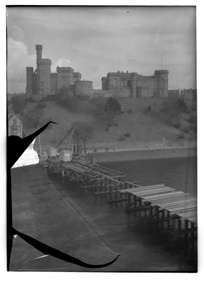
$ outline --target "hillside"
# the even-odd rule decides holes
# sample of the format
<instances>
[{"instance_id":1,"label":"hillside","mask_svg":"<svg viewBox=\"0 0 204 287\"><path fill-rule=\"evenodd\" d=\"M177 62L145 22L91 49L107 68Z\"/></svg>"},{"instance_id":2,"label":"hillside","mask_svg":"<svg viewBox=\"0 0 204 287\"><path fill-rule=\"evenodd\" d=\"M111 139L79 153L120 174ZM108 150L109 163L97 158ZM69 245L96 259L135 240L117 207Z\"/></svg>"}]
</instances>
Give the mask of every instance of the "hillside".
<instances>
[{"instance_id":1,"label":"hillside","mask_svg":"<svg viewBox=\"0 0 204 287\"><path fill-rule=\"evenodd\" d=\"M176 143L181 133L179 129L167 124L158 117L158 114L162 104L162 100L158 99L141 99L121 98L119 101L124 113L118 117L118 126L111 127L108 132L107 132L103 126L98 123L94 115L95 106L87 101L80 101L77 112L71 112L64 108L57 105L53 102L49 101L44 101L46 106L44 110L45 115L50 119L58 123L58 125L52 125L49 129L45 131L41 137L41 144L44 146L56 146L66 133L66 130L70 129L74 122L84 122L92 124L94 131L92 139L88 143L89 148L132 148L133 146L144 147L162 145L165 137L165 143ZM31 133L34 129L30 128L28 124L24 121L24 129L26 134ZM37 103L29 103L27 106L25 111L35 106ZM67 138L64 143L68 143L70 138ZM128 137L124 135L128 133Z\"/></svg>"}]
</instances>

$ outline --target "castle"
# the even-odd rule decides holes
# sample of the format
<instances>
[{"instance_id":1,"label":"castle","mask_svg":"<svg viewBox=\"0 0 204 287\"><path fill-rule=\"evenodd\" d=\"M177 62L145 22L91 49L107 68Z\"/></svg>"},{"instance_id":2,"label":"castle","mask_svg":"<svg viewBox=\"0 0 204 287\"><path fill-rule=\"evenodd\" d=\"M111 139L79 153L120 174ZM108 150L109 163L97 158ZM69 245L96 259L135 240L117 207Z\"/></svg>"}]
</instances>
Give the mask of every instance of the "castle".
<instances>
[{"instance_id":1,"label":"castle","mask_svg":"<svg viewBox=\"0 0 204 287\"><path fill-rule=\"evenodd\" d=\"M130 97L134 98L139 97L143 98L160 97L158 98L168 97L168 70L156 70L152 76L143 76L137 73L122 72L108 73L107 76L102 78L102 90L93 90L93 81L87 81L81 80L81 75L79 72L75 72L71 67L57 67L56 73L51 73L51 59L42 59L42 53L43 45L36 45L36 61L37 69L34 71L33 67L26 67L26 93L28 98L37 96L43 97L49 95L53 95L57 94L61 87L65 87L69 88L75 96L82 95L93 97L101 96L106 97Z\"/></svg>"},{"instance_id":2,"label":"castle","mask_svg":"<svg viewBox=\"0 0 204 287\"><path fill-rule=\"evenodd\" d=\"M108 73L107 76L102 78L102 90L112 91L113 96L122 97L131 97L133 98L140 97L144 98L159 97L159 98L168 97L168 74L169 74L168 70L156 70L153 76L143 76L137 73L122 72L112 73Z\"/></svg>"},{"instance_id":3,"label":"castle","mask_svg":"<svg viewBox=\"0 0 204 287\"><path fill-rule=\"evenodd\" d=\"M72 90L75 95L81 94L91 96L93 88L93 81L81 81L81 74L75 71L70 67L57 67L56 73L51 73L51 59L42 59L42 53L43 45L36 45L36 65L37 67L35 71L34 71L33 67L26 67L26 93L28 98L37 95L42 97L49 95L55 95L62 87L66 87Z\"/></svg>"}]
</instances>

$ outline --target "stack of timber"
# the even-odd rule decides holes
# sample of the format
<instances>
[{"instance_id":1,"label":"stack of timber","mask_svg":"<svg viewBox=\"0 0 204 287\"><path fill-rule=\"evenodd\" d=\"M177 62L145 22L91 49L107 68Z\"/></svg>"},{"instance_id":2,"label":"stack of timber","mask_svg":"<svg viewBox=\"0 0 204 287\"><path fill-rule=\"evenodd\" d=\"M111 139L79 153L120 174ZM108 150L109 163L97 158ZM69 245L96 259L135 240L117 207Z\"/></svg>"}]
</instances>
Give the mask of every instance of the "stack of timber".
<instances>
[{"instance_id":1,"label":"stack of timber","mask_svg":"<svg viewBox=\"0 0 204 287\"><path fill-rule=\"evenodd\" d=\"M126 212L137 212L141 216L147 217L150 224L162 225L161 226L169 231L173 231L179 238L192 239L196 238L197 232L197 199L189 193L185 193L166 186L163 184L157 184L159 185L144 186L128 189L124 189L120 191L122 194L126 194L128 198L127 203Z\"/></svg>"}]
</instances>

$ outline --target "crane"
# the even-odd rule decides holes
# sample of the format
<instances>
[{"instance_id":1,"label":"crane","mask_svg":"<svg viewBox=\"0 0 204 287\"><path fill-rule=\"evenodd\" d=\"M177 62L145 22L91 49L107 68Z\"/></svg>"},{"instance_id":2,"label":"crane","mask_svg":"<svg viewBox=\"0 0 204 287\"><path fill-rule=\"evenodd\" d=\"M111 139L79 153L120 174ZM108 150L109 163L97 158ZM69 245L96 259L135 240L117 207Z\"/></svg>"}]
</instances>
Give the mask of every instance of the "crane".
<instances>
[{"instance_id":1,"label":"crane","mask_svg":"<svg viewBox=\"0 0 204 287\"><path fill-rule=\"evenodd\" d=\"M59 147L70 133L72 132L69 143L68 148L70 147L71 142L74 130L74 125L72 128L71 126L71 130L70 128L62 139L61 139L56 147L57 150Z\"/></svg>"}]
</instances>

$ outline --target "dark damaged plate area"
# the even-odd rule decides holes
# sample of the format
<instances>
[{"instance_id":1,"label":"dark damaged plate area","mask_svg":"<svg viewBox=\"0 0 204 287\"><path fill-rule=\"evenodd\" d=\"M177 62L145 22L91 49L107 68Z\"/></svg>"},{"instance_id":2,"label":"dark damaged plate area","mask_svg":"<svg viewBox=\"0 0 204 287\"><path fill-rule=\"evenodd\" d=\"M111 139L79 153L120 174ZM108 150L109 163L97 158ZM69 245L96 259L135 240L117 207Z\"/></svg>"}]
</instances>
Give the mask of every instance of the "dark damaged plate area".
<instances>
[{"instance_id":1,"label":"dark damaged plate area","mask_svg":"<svg viewBox=\"0 0 204 287\"><path fill-rule=\"evenodd\" d=\"M133 213L127 214L123 204L111 205L107 204L107 200L106 195L95 196L92 192L79 189L68 183L66 178L62 178L61 175L49 173L43 166L39 165L30 166L11 169L12 185L12 195L13 225L14 229L71 256L90 264L104 264L113 260L119 255L121 256L112 264L103 268L87 268L76 265L45 254L39 251L19 237L18 235L14 237L11 258L10 271L59 271L102 272L153 272L157 271L184 272L188 271L193 272L197 269L190 250L183 249L168 237L157 232L153 226L146 224L137 214Z\"/></svg>"},{"instance_id":2,"label":"dark damaged plate area","mask_svg":"<svg viewBox=\"0 0 204 287\"><path fill-rule=\"evenodd\" d=\"M70 204L54 187L48 177L45 170L39 165L30 166L12 169L12 192L13 214L13 225L15 229L36 239L50 246L90 264L102 264L111 261L117 256L108 250L98 237L97 230L92 230L94 225L92 222L87 224L83 219L82 215L78 214L76 206ZM50 255L46 256L24 241L18 236L14 237L12 252L10 270L16 270L55 270L78 271L90 271L90 269L74 265L55 258Z\"/></svg>"}]
</instances>

